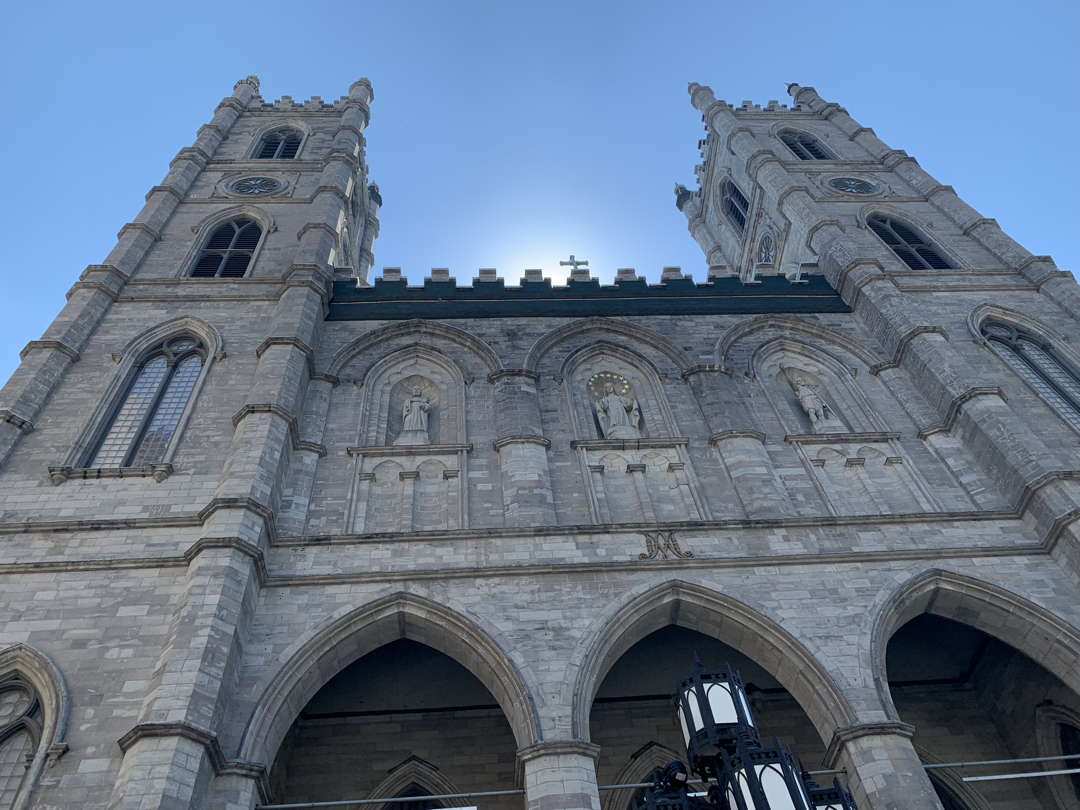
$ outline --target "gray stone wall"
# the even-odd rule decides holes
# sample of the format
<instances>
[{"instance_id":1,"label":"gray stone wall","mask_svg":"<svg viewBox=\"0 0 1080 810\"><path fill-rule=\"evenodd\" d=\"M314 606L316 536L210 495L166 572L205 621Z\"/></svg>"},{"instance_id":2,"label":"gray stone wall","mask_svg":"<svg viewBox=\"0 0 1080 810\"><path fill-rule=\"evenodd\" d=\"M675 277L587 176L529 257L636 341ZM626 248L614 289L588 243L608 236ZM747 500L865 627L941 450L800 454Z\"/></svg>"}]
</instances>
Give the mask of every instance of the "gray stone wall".
<instances>
[{"instance_id":1,"label":"gray stone wall","mask_svg":"<svg viewBox=\"0 0 1080 810\"><path fill-rule=\"evenodd\" d=\"M796 109L732 109L691 85L709 128L700 190L681 202L715 275L787 274L822 273L852 307L852 314L324 321L334 278L367 279L367 265L341 266L343 233L369 250L378 206L369 198L362 136L372 93L362 80L339 102L263 102L254 79L242 81L177 160L103 264L86 269L61 314L0 393L0 671L30 678L48 719L16 807L243 808L299 797L365 795L409 755L431 761L460 790L524 788L494 807L623 809L595 789L625 773L636 751L656 758L680 747L666 708L646 701L592 704L606 673L638 640L672 623L717 638L762 668L782 690L762 699L766 734L793 740L803 757L845 771L862 809L934 807L919 753L945 759L1007 758L1041 750L1034 717L1048 701L1075 713L1080 669L1078 433L979 337L981 319L993 316L1035 332L1075 369L1077 287L1044 257L1032 257L913 163L806 88L793 87ZM360 656L402 637L445 652L480 678L501 709L425 724L423 716L293 724L319 689ZM147 351L179 333L200 339L208 359L161 474L89 467L89 458ZM987 679L1026 690L888 692L884 656L890 634L925 612L973 625L1016 651ZM256 216L265 233L244 279L192 279L185 275L209 230L230 216ZM874 209L905 218L937 244L957 270L911 271L864 224ZM642 415L637 439L604 438L588 384L601 372L624 379ZM402 385L418 380L433 402L427 444L398 445ZM250 152L270 127L285 124L305 133L296 161L255 161ZM797 161L774 135L784 125L816 133L840 161ZM991 808L1053 806L1052 790L1019 784L980 793ZM740 237L719 212L718 187L729 175L751 201L752 220ZM280 194L240 199L227 185L238 175L280 177ZM868 199L829 191L823 179L864 175L878 186ZM777 241L774 267L755 267L751 255L766 227ZM817 418L795 394L800 376L824 404ZM955 735L933 723L948 714L965 728ZM999 745L975 731L997 721ZM1031 678L1032 659L1052 676Z\"/></svg>"}]
</instances>

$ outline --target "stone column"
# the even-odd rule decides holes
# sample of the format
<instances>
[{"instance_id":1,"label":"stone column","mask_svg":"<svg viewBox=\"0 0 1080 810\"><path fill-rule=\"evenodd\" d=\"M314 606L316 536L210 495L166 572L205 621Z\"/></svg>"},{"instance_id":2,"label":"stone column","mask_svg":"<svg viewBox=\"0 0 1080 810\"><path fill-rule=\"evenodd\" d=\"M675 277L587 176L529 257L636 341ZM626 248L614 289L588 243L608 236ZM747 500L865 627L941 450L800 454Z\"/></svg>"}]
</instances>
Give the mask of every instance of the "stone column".
<instances>
[{"instance_id":1,"label":"stone column","mask_svg":"<svg viewBox=\"0 0 1080 810\"><path fill-rule=\"evenodd\" d=\"M543 742L521 749L517 753L519 783L525 790L525 810L600 810L600 801L596 779L596 762L600 748L593 744L575 741Z\"/></svg>"},{"instance_id":2,"label":"stone column","mask_svg":"<svg viewBox=\"0 0 1080 810\"><path fill-rule=\"evenodd\" d=\"M837 729L826 753L825 768L846 769L849 786L860 810L943 810L940 802L911 741L915 728L899 721L880 723L865 723Z\"/></svg>"},{"instance_id":3,"label":"stone column","mask_svg":"<svg viewBox=\"0 0 1080 810\"><path fill-rule=\"evenodd\" d=\"M556 519L547 451L551 444L543 435L537 387L539 374L525 369L505 369L489 375L489 381L494 387L496 410L496 426L500 437L493 445L499 454L505 518L507 526L532 526L555 525Z\"/></svg>"}]
</instances>

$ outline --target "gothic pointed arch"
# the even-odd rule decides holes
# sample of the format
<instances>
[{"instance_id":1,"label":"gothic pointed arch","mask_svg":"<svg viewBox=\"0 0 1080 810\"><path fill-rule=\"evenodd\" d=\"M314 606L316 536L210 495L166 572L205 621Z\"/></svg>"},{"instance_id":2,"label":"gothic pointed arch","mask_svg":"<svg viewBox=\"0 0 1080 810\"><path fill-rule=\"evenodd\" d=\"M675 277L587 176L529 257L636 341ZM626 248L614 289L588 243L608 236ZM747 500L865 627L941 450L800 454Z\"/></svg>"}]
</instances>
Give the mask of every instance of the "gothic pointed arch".
<instances>
[{"instance_id":1,"label":"gothic pointed arch","mask_svg":"<svg viewBox=\"0 0 1080 810\"><path fill-rule=\"evenodd\" d=\"M177 278L190 277L196 269L202 256L208 250L240 250L245 260L242 272L237 277L250 274L266 241L268 235L276 231L275 219L269 213L255 205L243 203L224 208L211 213L191 229L195 236L184 259L178 265ZM211 245L210 242L221 228L229 223L238 223L249 222L253 225L244 231L249 237L258 232L254 239L246 238L237 241L230 238L220 245ZM231 270L226 276L234 275ZM201 272L200 276L209 277Z\"/></svg>"},{"instance_id":2,"label":"gothic pointed arch","mask_svg":"<svg viewBox=\"0 0 1080 810\"><path fill-rule=\"evenodd\" d=\"M815 322L792 316L780 315L758 315L744 320L733 326L722 334L716 344L715 359L718 364L725 364L735 345L762 331L773 330L789 335L794 334L811 338L839 347L859 359L869 367L881 362L882 358L876 355L861 342L838 330Z\"/></svg>"},{"instance_id":3,"label":"gothic pointed arch","mask_svg":"<svg viewBox=\"0 0 1080 810\"><path fill-rule=\"evenodd\" d=\"M929 770L927 774L939 798L943 803L946 810L994 810L991 806L979 793L974 790L951 768ZM939 764L943 761L930 753L922 746L914 744L916 752L923 764ZM949 797L943 800L943 796Z\"/></svg>"},{"instance_id":4,"label":"gothic pointed arch","mask_svg":"<svg viewBox=\"0 0 1080 810\"><path fill-rule=\"evenodd\" d=\"M70 709L70 701L65 681L60 671L53 662L40 651L28 644L17 644L0 651L0 696L12 690L22 693L28 717L23 743L25 758L12 764L17 768L25 768L23 773L13 772L6 775L0 768L0 787L4 788L4 799L11 798L10 810L23 810L30 807L33 794L46 768L55 763L69 749L65 740ZM11 743L19 732L15 730L5 738Z\"/></svg>"},{"instance_id":5,"label":"gothic pointed arch","mask_svg":"<svg viewBox=\"0 0 1080 810\"><path fill-rule=\"evenodd\" d=\"M402 429L401 405L408 388L419 385L432 404L428 417L430 444L456 444L465 442L466 432L465 399L465 376L458 362L451 356L437 347L419 343L413 343L392 351L374 361L361 371L364 382L363 405L360 411L357 438L359 444L371 446L392 444Z\"/></svg>"},{"instance_id":6,"label":"gothic pointed arch","mask_svg":"<svg viewBox=\"0 0 1080 810\"><path fill-rule=\"evenodd\" d=\"M660 385L661 373L648 358L630 348L602 339L587 344L571 352L559 369L567 383L565 387L575 419L575 435L582 439L603 438L594 407L594 400L603 393L594 389L593 379L613 379L620 387L618 393L638 403L639 419L638 427L641 437L670 437L679 435L673 414ZM597 375L615 375L608 377L601 377Z\"/></svg>"},{"instance_id":7,"label":"gothic pointed arch","mask_svg":"<svg viewBox=\"0 0 1080 810\"><path fill-rule=\"evenodd\" d=\"M437 345L438 341L446 341L460 346L468 350L480 360L490 374L503 368L501 361L492 348L478 337L460 328L432 321L415 319L395 323L375 329L354 340L335 353L327 365L326 372L333 376L340 376L340 372L355 358L383 343L389 344L396 339L405 338L411 343L417 342Z\"/></svg>"},{"instance_id":8,"label":"gothic pointed arch","mask_svg":"<svg viewBox=\"0 0 1080 810\"><path fill-rule=\"evenodd\" d=\"M422 789L427 795L442 795L462 793L461 788L440 771L438 767L417 756L410 756L389 771L386 777L375 786L368 794L368 800L386 797L396 797L404 795L414 787ZM394 803L388 802L384 807L391 807Z\"/></svg>"},{"instance_id":9,"label":"gothic pointed arch","mask_svg":"<svg viewBox=\"0 0 1080 810\"><path fill-rule=\"evenodd\" d=\"M613 785L630 785L648 782L654 770L663 767L673 760L683 760L686 753L679 753L655 741L651 741L635 753L633 757L622 769L614 779ZM620 788L618 789L605 791L601 798L601 810L626 810L637 789L633 788Z\"/></svg>"},{"instance_id":10,"label":"gothic pointed arch","mask_svg":"<svg viewBox=\"0 0 1080 810\"><path fill-rule=\"evenodd\" d=\"M178 339L191 338L198 343L197 349L202 358L201 368L190 386L185 406L175 421L173 436L180 437L214 363L225 355L224 340L218 328L203 320L192 316L183 316L153 325L128 341L117 354L118 359L117 368L103 394L98 400L65 458L63 464L68 467L81 467L89 465L91 451L100 441L102 433L136 378L140 365L158 348ZM171 441L163 456L162 463L170 462L177 448L176 441Z\"/></svg>"},{"instance_id":11,"label":"gothic pointed arch","mask_svg":"<svg viewBox=\"0 0 1080 810\"><path fill-rule=\"evenodd\" d=\"M960 573L934 568L911 575L879 598L879 611L867 611L873 625L864 625L862 646L869 655L876 690L880 701L891 719L900 720L892 698L886 673L886 650L891 637L905 622L925 612L968 625L1012 647L1043 666L1076 693L1080 695L1080 629L1033 602L1000 586Z\"/></svg>"},{"instance_id":12,"label":"gothic pointed arch","mask_svg":"<svg viewBox=\"0 0 1080 810\"><path fill-rule=\"evenodd\" d=\"M613 335L619 344L638 343L649 346L664 355L681 371L688 370L696 365L694 360L688 352L668 338L652 330L633 324L602 317L592 317L573 321L553 329L538 339L530 349L525 361L525 369L538 372L542 360L553 348L576 337L591 333Z\"/></svg>"},{"instance_id":13,"label":"gothic pointed arch","mask_svg":"<svg viewBox=\"0 0 1080 810\"><path fill-rule=\"evenodd\" d=\"M841 672L829 670L807 640L797 639L763 608L756 608L730 596L696 584L673 580L647 590L636 589L621 603L614 604L597 618L589 632L581 640L569 659L564 687L567 701L571 703L573 730L576 739L589 740L589 716L595 695L604 677L617 660L634 644L658 629L674 624L710 635L738 650L762 666L786 688L806 713L824 742L830 741L836 728L845 727L855 722L855 714L838 683L844 681Z\"/></svg>"},{"instance_id":14,"label":"gothic pointed arch","mask_svg":"<svg viewBox=\"0 0 1080 810\"><path fill-rule=\"evenodd\" d=\"M255 687L254 694L259 696L239 745L241 760L270 764L290 727L311 698L340 671L359 658L393 640L404 638L417 641L451 657L472 672L495 697L512 729L519 748L540 740L540 723L526 679L527 667L521 660L512 660L497 641L498 631L441 604L410 593L398 592L359 607L343 610L297 640L280 656L281 666L271 672Z\"/></svg>"}]
</instances>

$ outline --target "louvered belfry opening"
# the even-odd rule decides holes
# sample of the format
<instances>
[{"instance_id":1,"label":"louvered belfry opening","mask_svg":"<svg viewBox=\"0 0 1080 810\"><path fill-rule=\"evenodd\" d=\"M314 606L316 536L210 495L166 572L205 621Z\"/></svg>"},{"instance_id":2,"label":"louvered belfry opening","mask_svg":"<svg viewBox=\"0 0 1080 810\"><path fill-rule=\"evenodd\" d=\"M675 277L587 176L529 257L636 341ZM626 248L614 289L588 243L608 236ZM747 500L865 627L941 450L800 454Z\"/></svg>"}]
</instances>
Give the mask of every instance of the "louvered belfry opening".
<instances>
[{"instance_id":1,"label":"louvered belfry opening","mask_svg":"<svg viewBox=\"0 0 1080 810\"><path fill-rule=\"evenodd\" d=\"M749 206L745 197L732 181L725 180L722 187L722 207L725 214L738 230L742 234L747 221Z\"/></svg>"},{"instance_id":2,"label":"louvered belfry opening","mask_svg":"<svg viewBox=\"0 0 1080 810\"><path fill-rule=\"evenodd\" d=\"M868 220L868 225L893 251L901 259L912 269L918 270L929 269L952 269L952 265L925 239L912 228L894 219L879 215L873 215Z\"/></svg>"},{"instance_id":3,"label":"louvered belfry opening","mask_svg":"<svg viewBox=\"0 0 1080 810\"><path fill-rule=\"evenodd\" d=\"M786 146L802 160L827 160L832 159L812 136L792 130L785 130L779 133L779 137Z\"/></svg>"},{"instance_id":4,"label":"louvered belfry opening","mask_svg":"<svg viewBox=\"0 0 1080 810\"><path fill-rule=\"evenodd\" d=\"M298 152L302 139L299 133L289 130L285 130L268 134L263 141L257 156L258 159L294 159Z\"/></svg>"},{"instance_id":5,"label":"louvered belfry opening","mask_svg":"<svg viewBox=\"0 0 1080 810\"><path fill-rule=\"evenodd\" d=\"M215 230L205 245L191 274L194 278L241 278L246 274L256 247L261 236L261 227L255 222L248 219L241 219L224 223Z\"/></svg>"}]
</instances>

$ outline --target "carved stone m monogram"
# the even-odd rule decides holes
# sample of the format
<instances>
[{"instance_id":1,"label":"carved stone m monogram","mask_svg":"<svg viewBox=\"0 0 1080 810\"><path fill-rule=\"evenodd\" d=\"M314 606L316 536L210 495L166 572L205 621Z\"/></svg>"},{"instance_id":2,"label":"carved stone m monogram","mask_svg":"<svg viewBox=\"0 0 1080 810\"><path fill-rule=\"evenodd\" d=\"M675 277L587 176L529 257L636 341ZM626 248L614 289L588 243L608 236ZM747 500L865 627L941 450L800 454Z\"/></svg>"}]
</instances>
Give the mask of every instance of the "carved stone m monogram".
<instances>
[{"instance_id":1,"label":"carved stone m monogram","mask_svg":"<svg viewBox=\"0 0 1080 810\"><path fill-rule=\"evenodd\" d=\"M646 541L646 551L638 555L639 560L656 559L658 555L667 560L669 551L674 558L689 558L693 556L693 551L683 551L680 547L674 532L643 533Z\"/></svg>"}]
</instances>

